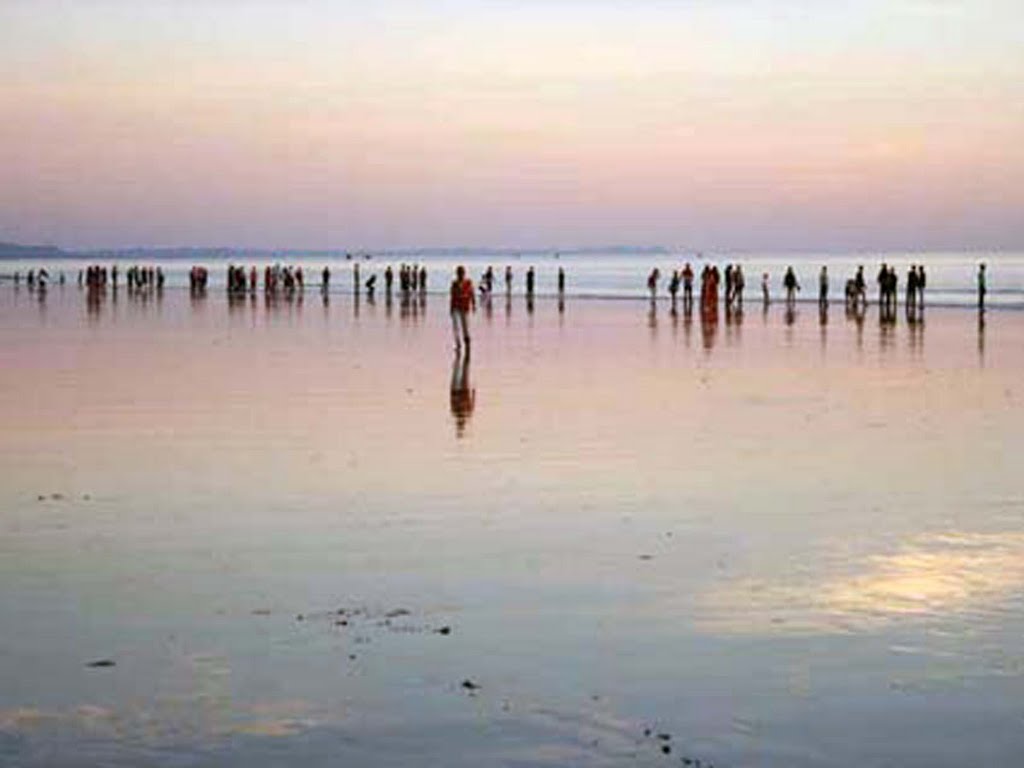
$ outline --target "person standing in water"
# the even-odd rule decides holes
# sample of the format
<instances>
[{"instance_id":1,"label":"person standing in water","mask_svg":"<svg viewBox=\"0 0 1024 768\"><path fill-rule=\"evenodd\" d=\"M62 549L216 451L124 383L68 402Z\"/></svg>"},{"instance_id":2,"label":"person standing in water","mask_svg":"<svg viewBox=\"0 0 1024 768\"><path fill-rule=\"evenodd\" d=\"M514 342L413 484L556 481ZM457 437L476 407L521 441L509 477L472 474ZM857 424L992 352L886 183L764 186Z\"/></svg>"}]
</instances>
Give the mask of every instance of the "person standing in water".
<instances>
[{"instance_id":1,"label":"person standing in water","mask_svg":"<svg viewBox=\"0 0 1024 768\"><path fill-rule=\"evenodd\" d=\"M822 266L819 275L819 297L818 302L820 308L827 308L828 304L829 281L828 277L827 266Z\"/></svg>"},{"instance_id":2,"label":"person standing in water","mask_svg":"<svg viewBox=\"0 0 1024 768\"><path fill-rule=\"evenodd\" d=\"M692 292L694 274L689 262L685 263L681 274L683 286L683 295L684 309L688 307L692 307L693 299L693 290Z\"/></svg>"},{"instance_id":3,"label":"person standing in water","mask_svg":"<svg viewBox=\"0 0 1024 768\"><path fill-rule=\"evenodd\" d=\"M656 300L658 282L660 278L660 271L656 266L648 276L647 282L647 286L650 296L652 302Z\"/></svg>"},{"instance_id":4,"label":"person standing in water","mask_svg":"<svg viewBox=\"0 0 1024 768\"><path fill-rule=\"evenodd\" d=\"M535 277L534 269L532 266L528 268L526 275L526 296L532 298L534 293Z\"/></svg>"},{"instance_id":5,"label":"person standing in water","mask_svg":"<svg viewBox=\"0 0 1024 768\"><path fill-rule=\"evenodd\" d=\"M559 266L557 279L558 291L559 296L564 296L565 290L565 273L563 268Z\"/></svg>"},{"instance_id":6,"label":"person standing in water","mask_svg":"<svg viewBox=\"0 0 1024 768\"><path fill-rule=\"evenodd\" d=\"M471 280L466 277L465 268L461 265L456 268L456 274L450 288L450 308L456 352L461 351L463 341L468 353L471 341L468 328L467 317L469 312L475 310L476 304L474 288Z\"/></svg>"},{"instance_id":7,"label":"person standing in water","mask_svg":"<svg viewBox=\"0 0 1024 768\"><path fill-rule=\"evenodd\" d=\"M762 298L764 307L768 306L770 302L769 283L769 273L765 271L762 275L761 284Z\"/></svg>"},{"instance_id":8,"label":"person standing in water","mask_svg":"<svg viewBox=\"0 0 1024 768\"><path fill-rule=\"evenodd\" d=\"M795 301L795 296L800 287L793 270L790 265L785 272L783 283L786 290L786 303L792 305Z\"/></svg>"},{"instance_id":9,"label":"person standing in water","mask_svg":"<svg viewBox=\"0 0 1024 768\"><path fill-rule=\"evenodd\" d=\"M979 312L984 312L985 308L984 304L987 291L986 269L986 265L983 261L979 266L977 277L978 305Z\"/></svg>"}]
</instances>

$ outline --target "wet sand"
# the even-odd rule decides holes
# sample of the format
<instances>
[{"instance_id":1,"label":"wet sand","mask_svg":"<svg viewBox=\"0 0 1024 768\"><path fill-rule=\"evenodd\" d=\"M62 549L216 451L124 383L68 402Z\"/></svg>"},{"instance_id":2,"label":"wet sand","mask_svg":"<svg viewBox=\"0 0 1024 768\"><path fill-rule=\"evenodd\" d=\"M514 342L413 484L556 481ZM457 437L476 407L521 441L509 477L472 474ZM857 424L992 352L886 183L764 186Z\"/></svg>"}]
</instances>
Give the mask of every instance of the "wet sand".
<instances>
[{"instance_id":1,"label":"wet sand","mask_svg":"<svg viewBox=\"0 0 1024 768\"><path fill-rule=\"evenodd\" d=\"M439 296L407 305L307 293L302 302L228 301L218 291L197 302L178 290L142 303L123 296L90 306L75 288L51 289L45 301L0 289L0 628L0 761L21 765L276 765L682 765L687 760L720 766L1008 765L1023 753L1024 507L1018 458L1024 445L1024 313L991 312L983 329L969 310L926 309L924 324L881 326L873 307L859 325L834 304L823 325L814 306L748 306L741 322L706 323L633 301L557 301L499 297L473 317L473 354L466 372L452 356L448 315Z\"/></svg>"}]
</instances>

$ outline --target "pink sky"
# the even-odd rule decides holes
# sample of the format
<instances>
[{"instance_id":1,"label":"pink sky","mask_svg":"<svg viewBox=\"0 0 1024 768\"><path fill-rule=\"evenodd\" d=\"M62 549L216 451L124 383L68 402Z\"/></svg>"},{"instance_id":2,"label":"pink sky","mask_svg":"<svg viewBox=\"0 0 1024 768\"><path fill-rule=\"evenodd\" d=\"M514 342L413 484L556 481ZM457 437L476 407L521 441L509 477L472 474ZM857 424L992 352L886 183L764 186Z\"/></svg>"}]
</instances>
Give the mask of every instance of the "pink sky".
<instances>
[{"instance_id":1,"label":"pink sky","mask_svg":"<svg viewBox=\"0 0 1024 768\"><path fill-rule=\"evenodd\" d=\"M235 2L63 2L16 0L0 5L0 168L0 240L53 243L67 247L208 244L261 247L376 248L470 244L521 247L637 243L706 249L1024 248L1024 7L1017 3L905 0L823 11L818 3L768 2L448 2L429 9L399 1L376 4Z\"/></svg>"}]
</instances>

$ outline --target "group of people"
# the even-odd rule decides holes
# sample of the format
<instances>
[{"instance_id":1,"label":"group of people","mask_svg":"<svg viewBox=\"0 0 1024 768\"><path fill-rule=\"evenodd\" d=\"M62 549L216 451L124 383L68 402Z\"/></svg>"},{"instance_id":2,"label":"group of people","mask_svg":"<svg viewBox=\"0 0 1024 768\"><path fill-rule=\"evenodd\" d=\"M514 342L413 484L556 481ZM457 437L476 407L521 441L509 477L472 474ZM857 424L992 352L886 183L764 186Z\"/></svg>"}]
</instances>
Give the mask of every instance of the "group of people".
<instances>
[{"instance_id":1,"label":"group of people","mask_svg":"<svg viewBox=\"0 0 1024 768\"><path fill-rule=\"evenodd\" d=\"M45 293L50 277L49 273L44 267L37 270L29 270L26 275L26 284L30 291L35 290ZM13 278L16 287L20 284L21 277L20 272L15 271ZM59 272L59 283L63 285L65 281L64 272Z\"/></svg>"},{"instance_id":2,"label":"group of people","mask_svg":"<svg viewBox=\"0 0 1024 768\"><path fill-rule=\"evenodd\" d=\"M905 287L905 303L909 313L923 309L927 276L923 264L910 264L907 273ZM700 274L700 301L702 312L717 308L722 275L716 265L706 264ZM733 308L742 309L745 280L742 266L730 264L724 268L724 299L727 310ZM879 305L885 313L895 311L898 291L898 278L895 268L882 262L877 278L879 289ZM690 264L686 263L682 269L673 271L667 288L674 305L681 287L684 309L688 311L692 305L694 273ZM847 304L852 306L867 305L867 289L863 266L858 266L855 276L846 281L845 296ZM801 286L793 267L787 266L782 281L786 302L794 303ZM830 295L830 278L827 266L822 266L818 278L818 302L820 307L827 308ZM983 262L977 269L978 308L983 309L987 288L986 267ZM646 286L652 301L656 300L661 271L655 266L648 275ZM770 302L770 275L764 272L761 281L762 300L766 307Z\"/></svg>"},{"instance_id":3,"label":"group of people","mask_svg":"<svg viewBox=\"0 0 1024 768\"><path fill-rule=\"evenodd\" d=\"M130 265L124 272L125 281L129 292L144 292L163 289L165 282L165 276L161 267ZM115 290L119 287L120 271L116 263L109 268L97 264L78 271L77 282L79 287L86 287L92 290L105 289L108 285Z\"/></svg>"},{"instance_id":4,"label":"group of people","mask_svg":"<svg viewBox=\"0 0 1024 768\"><path fill-rule=\"evenodd\" d=\"M209 273L206 267L195 265L189 270L189 283L190 293L194 296L205 293L208 283Z\"/></svg>"}]
</instances>

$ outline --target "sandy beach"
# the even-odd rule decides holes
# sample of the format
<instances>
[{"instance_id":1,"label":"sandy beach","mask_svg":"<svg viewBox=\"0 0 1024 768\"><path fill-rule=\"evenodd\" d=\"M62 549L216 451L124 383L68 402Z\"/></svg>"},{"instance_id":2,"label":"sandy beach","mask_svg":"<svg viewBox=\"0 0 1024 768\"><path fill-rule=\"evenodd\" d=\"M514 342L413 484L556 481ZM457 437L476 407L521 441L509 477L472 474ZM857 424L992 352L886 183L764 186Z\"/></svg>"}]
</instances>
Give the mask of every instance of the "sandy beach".
<instances>
[{"instance_id":1,"label":"sandy beach","mask_svg":"<svg viewBox=\"0 0 1024 768\"><path fill-rule=\"evenodd\" d=\"M467 372L453 356L445 300L435 295L409 305L308 293L301 302L229 301L219 291L195 302L179 291L143 302L111 297L91 310L77 289L51 290L45 301L7 287L0 291L0 577L0 762L19 766L172 765L338 765L705 765L728 766L1009 765L1022 751L1024 536L1018 460L1024 441L1020 388L1024 314L992 311L983 327L968 309L928 309L923 324L881 326L873 307L859 325L834 304L824 325L815 307L749 306L741 321L708 325L643 301L575 301L496 299L473 315L474 348Z\"/></svg>"}]
</instances>

